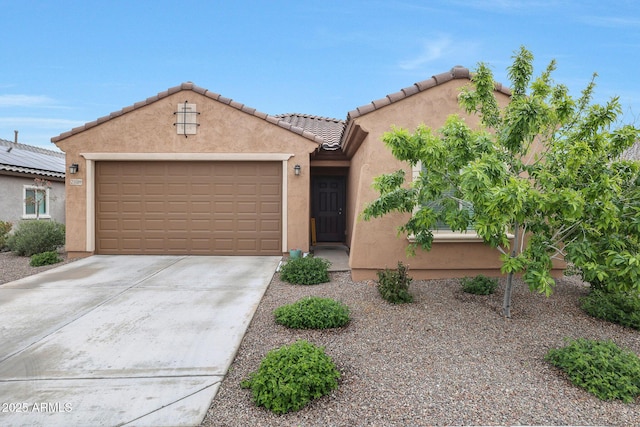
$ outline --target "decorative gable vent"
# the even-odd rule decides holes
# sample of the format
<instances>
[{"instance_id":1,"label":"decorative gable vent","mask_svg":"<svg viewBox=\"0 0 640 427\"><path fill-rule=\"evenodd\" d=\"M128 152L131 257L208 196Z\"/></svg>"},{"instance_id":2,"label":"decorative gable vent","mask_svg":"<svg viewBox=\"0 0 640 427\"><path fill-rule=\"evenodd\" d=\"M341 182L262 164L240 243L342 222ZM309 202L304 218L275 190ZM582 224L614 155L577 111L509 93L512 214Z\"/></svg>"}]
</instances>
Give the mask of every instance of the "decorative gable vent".
<instances>
[{"instance_id":1,"label":"decorative gable vent","mask_svg":"<svg viewBox=\"0 0 640 427\"><path fill-rule=\"evenodd\" d=\"M197 116L201 113L197 113L196 104L186 102L177 105L177 111L173 113L176 117L176 121L174 124L176 127L177 134L186 136L191 135L195 135L197 132L197 128L199 125L197 122Z\"/></svg>"}]
</instances>

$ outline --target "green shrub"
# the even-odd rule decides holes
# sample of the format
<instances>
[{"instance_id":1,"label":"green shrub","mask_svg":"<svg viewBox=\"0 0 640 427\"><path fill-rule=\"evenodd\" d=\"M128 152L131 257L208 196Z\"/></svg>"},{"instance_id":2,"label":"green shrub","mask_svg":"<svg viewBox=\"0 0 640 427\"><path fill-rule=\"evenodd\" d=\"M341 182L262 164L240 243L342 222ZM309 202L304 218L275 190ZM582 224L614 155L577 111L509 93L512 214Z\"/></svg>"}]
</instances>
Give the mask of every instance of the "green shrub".
<instances>
[{"instance_id":1,"label":"green shrub","mask_svg":"<svg viewBox=\"0 0 640 427\"><path fill-rule=\"evenodd\" d=\"M349 308L344 303L328 298L323 298L312 296L303 298L292 304L285 305L277 308L274 312L276 322L290 328L303 329L324 329L341 327L347 324L350 320L349 313Z\"/></svg>"},{"instance_id":2,"label":"green shrub","mask_svg":"<svg viewBox=\"0 0 640 427\"><path fill-rule=\"evenodd\" d=\"M597 341L584 339L570 340L568 345L559 349L550 349L545 358L546 360L566 373L572 383L585 389L603 400L611 400L618 399L628 403L632 402L640 393L640 358L632 352L621 348L611 341Z\"/></svg>"},{"instance_id":3,"label":"green shrub","mask_svg":"<svg viewBox=\"0 0 640 427\"><path fill-rule=\"evenodd\" d=\"M464 292L478 295L489 295L494 293L498 285L498 280L494 278L489 278L485 276L481 275L476 276L472 278L465 277L461 280L462 288Z\"/></svg>"},{"instance_id":4,"label":"green shrub","mask_svg":"<svg viewBox=\"0 0 640 427\"><path fill-rule=\"evenodd\" d=\"M310 285L328 282L330 281L328 270L330 263L328 260L321 258L316 258L309 254L307 257L289 259L288 261L281 266L280 275L281 279L289 283L305 285Z\"/></svg>"},{"instance_id":5,"label":"green shrub","mask_svg":"<svg viewBox=\"0 0 640 427\"><path fill-rule=\"evenodd\" d=\"M10 236L7 243L10 250L21 256L30 256L34 254L51 251L54 251L65 243L65 225L52 221L36 220L22 221L14 234Z\"/></svg>"},{"instance_id":6,"label":"green shrub","mask_svg":"<svg viewBox=\"0 0 640 427\"><path fill-rule=\"evenodd\" d=\"M398 266L396 270L387 269L378 272L378 284L377 288L382 298L393 304L413 302L413 297L408 291L412 278L408 276L408 266L403 265L402 262L398 262Z\"/></svg>"},{"instance_id":7,"label":"green shrub","mask_svg":"<svg viewBox=\"0 0 640 427\"><path fill-rule=\"evenodd\" d=\"M251 388L254 403L259 406L263 406L274 413L279 414L300 410L312 400L328 394L334 389L338 387L337 379L341 376L330 357L324 353L324 348L316 346L304 340L300 340L289 346L284 346L269 352L262 361L258 370L250 374L248 378L241 382L241 388Z\"/></svg>"},{"instance_id":8,"label":"green shrub","mask_svg":"<svg viewBox=\"0 0 640 427\"><path fill-rule=\"evenodd\" d=\"M62 261L57 252L55 251L42 252L44 253L35 254L31 256L30 265L35 267L54 264Z\"/></svg>"},{"instance_id":9,"label":"green shrub","mask_svg":"<svg viewBox=\"0 0 640 427\"><path fill-rule=\"evenodd\" d=\"M610 293L600 290L592 290L587 296L581 299L581 308L588 314L594 317L622 325L628 327L640 330L640 297L636 294L620 292Z\"/></svg>"},{"instance_id":10,"label":"green shrub","mask_svg":"<svg viewBox=\"0 0 640 427\"><path fill-rule=\"evenodd\" d=\"M4 249L7 245L8 233L11 231L12 227L12 222L0 221L0 250Z\"/></svg>"}]
</instances>

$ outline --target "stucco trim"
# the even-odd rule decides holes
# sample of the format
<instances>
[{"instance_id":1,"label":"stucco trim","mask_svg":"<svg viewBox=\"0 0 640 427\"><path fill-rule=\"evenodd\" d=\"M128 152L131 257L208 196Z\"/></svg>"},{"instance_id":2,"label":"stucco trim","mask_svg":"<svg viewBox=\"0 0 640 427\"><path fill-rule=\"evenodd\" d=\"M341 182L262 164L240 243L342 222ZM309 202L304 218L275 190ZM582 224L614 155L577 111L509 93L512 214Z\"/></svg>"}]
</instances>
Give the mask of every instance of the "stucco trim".
<instances>
[{"instance_id":1,"label":"stucco trim","mask_svg":"<svg viewBox=\"0 0 640 427\"><path fill-rule=\"evenodd\" d=\"M86 252L95 253L95 161L161 161L165 160L186 161L282 161L282 253L287 252L288 242L288 160L295 155L291 153L81 153L80 155L86 159L85 165L86 183Z\"/></svg>"},{"instance_id":2,"label":"stucco trim","mask_svg":"<svg viewBox=\"0 0 640 427\"><path fill-rule=\"evenodd\" d=\"M116 161L163 161L167 160L186 161L286 161L295 155L291 153L80 153L81 156L88 160L99 161L109 160Z\"/></svg>"},{"instance_id":3,"label":"stucco trim","mask_svg":"<svg viewBox=\"0 0 640 427\"><path fill-rule=\"evenodd\" d=\"M87 160L86 162L86 197L87 203L85 208L86 214L86 252L95 253L95 161L91 160Z\"/></svg>"}]
</instances>

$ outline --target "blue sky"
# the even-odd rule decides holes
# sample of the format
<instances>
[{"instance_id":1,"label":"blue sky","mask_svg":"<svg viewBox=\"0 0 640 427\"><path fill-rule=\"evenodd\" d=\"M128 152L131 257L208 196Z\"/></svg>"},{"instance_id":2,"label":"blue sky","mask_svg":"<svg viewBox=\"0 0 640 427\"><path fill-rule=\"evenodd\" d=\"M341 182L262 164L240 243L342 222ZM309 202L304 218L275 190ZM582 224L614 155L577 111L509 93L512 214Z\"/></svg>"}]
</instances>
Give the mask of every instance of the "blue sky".
<instances>
[{"instance_id":1,"label":"blue sky","mask_svg":"<svg viewBox=\"0 0 640 427\"><path fill-rule=\"evenodd\" d=\"M170 0L57 1L1 0L2 24L0 87L0 138L14 140L14 130L19 130L19 142L56 149L50 138L187 81L269 114L295 112L345 119L348 111L460 64L473 70L480 61L491 65L497 81L508 83L505 71L514 53L522 44L534 53L537 75L554 57L558 63L555 80L568 86L576 97L597 71L596 101L601 103L616 95L621 97L625 122L640 123L640 1L511 0L414 0L232 1Z\"/></svg>"}]
</instances>

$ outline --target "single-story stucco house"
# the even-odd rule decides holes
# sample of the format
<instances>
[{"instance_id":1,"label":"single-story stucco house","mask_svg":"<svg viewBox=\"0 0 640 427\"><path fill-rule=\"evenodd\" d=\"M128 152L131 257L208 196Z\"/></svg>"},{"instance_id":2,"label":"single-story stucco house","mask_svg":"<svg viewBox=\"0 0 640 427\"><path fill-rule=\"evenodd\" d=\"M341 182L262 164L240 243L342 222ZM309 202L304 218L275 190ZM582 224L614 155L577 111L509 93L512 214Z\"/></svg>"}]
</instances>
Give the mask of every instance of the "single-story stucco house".
<instances>
[{"instance_id":1,"label":"single-story stucco house","mask_svg":"<svg viewBox=\"0 0 640 427\"><path fill-rule=\"evenodd\" d=\"M52 220L61 223L65 223L65 153L45 149L8 140L0 139L0 221L11 222L15 226L19 221L31 219Z\"/></svg>"},{"instance_id":2,"label":"single-story stucco house","mask_svg":"<svg viewBox=\"0 0 640 427\"><path fill-rule=\"evenodd\" d=\"M432 250L406 258L407 237L397 235L397 227L408 218L398 214L366 222L359 218L364 206L378 196L372 188L373 177L402 168L411 174L411 166L395 159L383 144L382 135L394 125L412 130L421 123L439 129L451 113L461 113L472 126L478 123L477 117L464 115L457 102L461 88L470 83L470 70L459 66L348 112L346 121L303 114L269 115L190 83L185 83L51 139L66 155L67 167L78 164L78 171L67 178L67 250L71 256L106 254L278 255L293 249L310 250L314 244L334 243L347 245L353 280L375 278L377 270L396 267L399 260L409 265L414 278L460 277L478 274L499 275L499 252L484 245L473 233L438 232ZM506 104L511 94L508 89L496 84L496 96Z\"/></svg>"}]
</instances>

